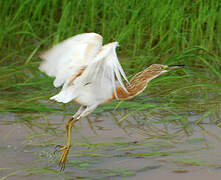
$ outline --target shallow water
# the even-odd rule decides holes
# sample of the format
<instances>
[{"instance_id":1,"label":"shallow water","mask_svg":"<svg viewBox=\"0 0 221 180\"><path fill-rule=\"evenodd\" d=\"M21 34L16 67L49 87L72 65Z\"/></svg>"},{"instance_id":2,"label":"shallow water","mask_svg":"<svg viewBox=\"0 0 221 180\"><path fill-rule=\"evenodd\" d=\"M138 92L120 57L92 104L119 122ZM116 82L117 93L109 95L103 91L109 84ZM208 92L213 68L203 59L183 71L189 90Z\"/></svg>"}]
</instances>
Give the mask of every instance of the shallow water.
<instances>
[{"instance_id":1,"label":"shallow water","mask_svg":"<svg viewBox=\"0 0 221 180\"><path fill-rule=\"evenodd\" d=\"M64 144L65 140L64 121L61 119L69 119L60 115L50 114L21 115L11 114L1 115L0 120L0 179L21 180L27 179L36 180L40 179L42 180L53 179L57 180L68 179L126 179L130 180L137 179L142 180L147 178L153 180L157 179L174 180L179 178L179 180L192 179L212 179L216 180L220 179L221 173L221 160L220 156L221 148L221 130L218 126L210 124L205 124L198 126L193 123L188 127L187 132L181 128L176 124L164 124L160 123L140 124L132 118L138 118L130 116L121 123L117 122L124 113L105 113L98 115L93 114L77 123L72 132L72 138L73 146L69 154L68 161L65 172L60 172L57 163L60 154L53 155L54 147L57 144ZM192 116L188 120L193 122L198 116ZM142 114L139 114L141 120L143 119Z\"/></svg>"}]
</instances>

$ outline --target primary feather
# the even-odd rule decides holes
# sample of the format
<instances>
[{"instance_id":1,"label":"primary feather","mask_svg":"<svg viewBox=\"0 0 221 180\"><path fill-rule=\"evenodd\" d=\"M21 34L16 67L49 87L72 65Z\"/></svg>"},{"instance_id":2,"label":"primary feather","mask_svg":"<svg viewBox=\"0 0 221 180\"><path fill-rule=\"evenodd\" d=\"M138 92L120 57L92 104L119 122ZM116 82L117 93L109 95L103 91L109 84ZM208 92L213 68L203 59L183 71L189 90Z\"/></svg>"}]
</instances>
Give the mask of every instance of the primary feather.
<instances>
[{"instance_id":1,"label":"primary feather","mask_svg":"<svg viewBox=\"0 0 221 180\"><path fill-rule=\"evenodd\" d=\"M127 91L121 78L121 75L128 82L125 74L118 60L116 52L117 42L110 43L102 47L102 37L95 33L85 33L73 37L66 40L60 43L44 53L40 57L45 60L40 66L40 70L51 76L57 77L54 82L55 88L63 84L64 84L61 91L56 95L50 98L60 102L66 103L73 100L85 106L95 104L100 105L98 104L104 103L107 99L112 97L114 92L117 98L116 87L119 84L127 93Z\"/></svg>"},{"instance_id":2,"label":"primary feather","mask_svg":"<svg viewBox=\"0 0 221 180\"><path fill-rule=\"evenodd\" d=\"M40 70L44 72L48 75L54 77L55 77L54 84L55 88L60 86L77 74L81 68L89 64L93 59L102 45L102 38L99 34L93 33L83 33L85 34L80 34L72 37L58 44L47 51L42 53L40 56L44 61L43 62L40 66Z\"/></svg>"},{"instance_id":3,"label":"primary feather","mask_svg":"<svg viewBox=\"0 0 221 180\"><path fill-rule=\"evenodd\" d=\"M124 72L118 60L116 53L116 47L118 46L118 42L114 42L106 45L102 47L100 51L94 59L88 66L84 72L79 78L79 82L83 83L92 82L98 87L100 88L104 87L107 83L111 84L111 87L108 87L115 91L115 95L117 96L116 91L116 84L119 84L118 83L123 87L125 91L127 91L121 78L121 75L128 83L128 81Z\"/></svg>"}]
</instances>

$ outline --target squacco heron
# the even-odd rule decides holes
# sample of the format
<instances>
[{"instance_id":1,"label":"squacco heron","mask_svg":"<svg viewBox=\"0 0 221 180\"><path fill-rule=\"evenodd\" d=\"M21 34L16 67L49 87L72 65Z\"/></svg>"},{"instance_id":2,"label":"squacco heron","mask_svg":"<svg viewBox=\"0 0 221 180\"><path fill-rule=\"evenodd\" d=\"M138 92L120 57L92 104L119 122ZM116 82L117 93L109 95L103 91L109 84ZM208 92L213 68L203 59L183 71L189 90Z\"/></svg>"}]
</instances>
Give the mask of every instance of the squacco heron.
<instances>
[{"instance_id":1,"label":"squacco heron","mask_svg":"<svg viewBox=\"0 0 221 180\"><path fill-rule=\"evenodd\" d=\"M56 45L50 49L40 54L40 57L43 61L40 66L40 70L51 76L56 78L53 83L56 88L62 86L61 92L49 99L59 102L66 103L73 101L81 105L79 109L70 120L66 121L66 131L67 141L65 146L58 145L56 151L63 151L59 163L61 170L64 170L67 159L67 156L71 146L71 130L74 123L75 123L95 110L98 105L110 102L114 100L125 100L133 98L145 89L149 81L170 70L179 66L180 65L170 66L158 64L154 64L137 74L129 81L128 80L118 60L116 52L116 47L118 46L118 42L113 42L106 45L102 46L102 41L103 39L101 35L94 33L84 33L72 37ZM125 80L125 84L122 80L121 76Z\"/></svg>"}]
</instances>

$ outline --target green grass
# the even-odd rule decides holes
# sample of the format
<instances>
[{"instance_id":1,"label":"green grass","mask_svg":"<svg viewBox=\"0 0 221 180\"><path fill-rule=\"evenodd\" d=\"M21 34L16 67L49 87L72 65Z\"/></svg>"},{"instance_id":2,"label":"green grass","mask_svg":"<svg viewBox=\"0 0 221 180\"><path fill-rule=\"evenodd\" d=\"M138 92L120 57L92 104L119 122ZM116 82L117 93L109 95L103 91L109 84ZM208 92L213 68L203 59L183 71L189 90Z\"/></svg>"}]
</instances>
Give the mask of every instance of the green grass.
<instances>
[{"instance_id":1,"label":"green grass","mask_svg":"<svg viewBox=\"0 0 221 180\"><path fill-rule=\"evenodd\" d=\"M44 133L56 136L65 133L58 130L56 125L50 124L44 112L63 113L69 116L75 112L77 108L74 104L65 105L48 101L49 97L57 93L60 89L55 89L52 84L53 80L37 70L41 60L38 56L39 52L47 49L53 45L71 36L85 32L96 32L104 36L104 44L113 41L119 41L120 46L117 50L120 61L129 78L153 63L171 64L186 64L185 68L172 71L150 82L144 93L129 101L108 103L96 109L94 113L98 113L116 110L124 114L115 118L117 124L127 127L139 127L138 132L148 139L157 139L179 141L184 132L188 137L192 132L192 127L188 119L190 115L202 114L194 120L194 124L200 125L206 123L216 124L220 128L221 88L221 13L219 0L199 0L195 1L189 0L182 1L178 0L159 0L146 1L124 0L118 1L114 0L87 0L82 1L72 0L55 0L51 1L41 0L9 0L0 2L0 113L14 112L19 118L13 122L1 121L1 123L23 123L39 129L44 129ZM97 173L103 172L104 177L115 176L130 176L139 172L160 167L160 165L154 165L131 171L127 169L96 169ZM40 168L34 167L30 169L22 169L13 172L7 176L19 174L30 175L40 173L46 173L59 174L50 167ZM127 155L131 158L138 157L167 156L176 154L180 152L164 150L166 151L138 152ZM131 151L140 147L130 147L119 144L110 145L105 143L97 145L89 144L89 148L101 149L105 147L120 148ZM108 155L93 151L75 155L100 158L114 157L114 155ZM72 159L69 163L78 164L78 168L86 168L94 164L88 161L76 162ZM188 159L173 160L182 164L189 163ZM53 142L46 142L35 146L53 145ZM176 126L176 131L170 132L168 126ZM40 117L44 118L44 122L34 121ZM160 130L158 124L166 126ZM130 121L127 117L133 117L134 121ZM193 160L192 164L201 164ZM42 135L34 134L33 136L44 136Z\"/></svg>"},{"instance_id":2,"label":"green grass","mask_svg":"<svg viewBox=\"0 0 221 180\"><path fill-rule=\"evenodd\" d=\"M139 98L119 105L113 103L97 110L97 112L110 109L117 106L124 108L129 108L133 107L141 110L145 110L153 107L146 104L151 97L167 105L168 109L175 110L173 109L201 112L211 108L220 109L221 93L220 89L221 71L220 59L221 49L221 34L220 28L221 24L218 18L221 14L219 2L215 0L211 1L168 1L164 0L159 3L158 1L112 1L108 0L104 1L93 0L89 1L62 1L58 0L52 1L39 1L35 0L15 1L0 1L0 47L0 87L2 96L0 102L1 107L0 111L7 112L47 112L62 111L65 107L59 105L55 107L50 104L46 104L41 100L46 100L57 91L52 87L52 80L47 77L38 70L38 66L40 61L38 57L39 52L64 39L79 33L86 32L96 32L102 34L105 43L112 41L119 41L121 45L118 52L122 65L130 78L136 73L153 63L172 64L186 64L186 68L178 71L172 72L157 79L152 82L142 96L141 101Z\"/></svg>"}]
</instances>

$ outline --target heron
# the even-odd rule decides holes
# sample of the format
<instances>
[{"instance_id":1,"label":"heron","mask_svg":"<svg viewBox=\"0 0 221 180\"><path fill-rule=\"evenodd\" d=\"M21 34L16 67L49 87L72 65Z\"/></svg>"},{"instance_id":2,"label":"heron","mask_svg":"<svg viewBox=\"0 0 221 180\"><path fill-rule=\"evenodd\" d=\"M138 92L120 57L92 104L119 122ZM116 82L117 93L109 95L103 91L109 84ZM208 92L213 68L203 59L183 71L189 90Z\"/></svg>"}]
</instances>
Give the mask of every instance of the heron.
<instances>
[{"instance_id":1,"label":"heron","mask_svg":"<svg viewBox=\"0 0 221 180\"><path fill-rule=\"evenodd\" d=\"M59 102L68 103L72 101L80 104L80 108L78 110L66 123L66 145L57 145L55 152L62 152L59 162L60 170L64 170L71 144L71 131L72 127L76 122L85 117L95 110L100 105L116 100L128 100L143 92L149 82L153 79L172 69L182 66L180 65L175 65L171 66L159 64L154 64L148 67L144 70L138 73L128 81L126 75L119 62L116 51L117 46L119 45L118 42L112 42L102 46L103 37L96 33L82 33L69 38L59 43L48 50L41 53L39 57L43 60L39 68L43 72L52 77L56 77L52 84L56 87L62 86L61 91L49 99Z\"/></svg>"}]
</instances>

